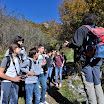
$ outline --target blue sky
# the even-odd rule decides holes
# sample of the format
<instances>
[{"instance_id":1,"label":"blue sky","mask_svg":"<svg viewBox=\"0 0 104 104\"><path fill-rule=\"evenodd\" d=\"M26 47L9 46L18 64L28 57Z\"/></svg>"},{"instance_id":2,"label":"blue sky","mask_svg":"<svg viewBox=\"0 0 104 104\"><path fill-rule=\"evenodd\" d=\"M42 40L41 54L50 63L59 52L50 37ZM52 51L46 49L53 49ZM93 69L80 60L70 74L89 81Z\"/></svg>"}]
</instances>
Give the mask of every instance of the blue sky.
<instances>
[{"instance_id":1,"label":"blue sky","mask_svg":"<svg viewBox=\"0 0 104 104\"><path fill-rule=\"evenodd\" d=\"M5 4L7 5L7 10L8 12L12 10L18 10L16 11L24 15L27 20L30 20L36 23L40 23L45 21L54 19L58 22L60 22L59 18L59 14L57 6L61 3L61 0L5 0Z\"/></svg>"}]
</instances>

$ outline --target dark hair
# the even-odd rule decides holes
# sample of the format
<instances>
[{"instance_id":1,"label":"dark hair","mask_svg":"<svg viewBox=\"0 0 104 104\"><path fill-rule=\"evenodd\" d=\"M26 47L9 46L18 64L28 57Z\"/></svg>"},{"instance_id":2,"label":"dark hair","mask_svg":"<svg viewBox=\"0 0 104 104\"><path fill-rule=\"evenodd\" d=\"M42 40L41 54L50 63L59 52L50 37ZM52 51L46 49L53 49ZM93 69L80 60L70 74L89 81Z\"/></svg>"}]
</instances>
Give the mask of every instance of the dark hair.
<instances>
[{"instance_id":1,"label":"dark hair","mask_svg":"<svg viewBox=\"0 0 104 104\"><path fill-rule=\"evenodd\" d=\"M45 47L43 46L45 45L39 44L38 48Z\"/></svg>"},{"instance_id":2,"label":"dark hair","mask_svg":"<svg viewBox=\"0 0 104 104\"><path fill-rule=\"evenodd\" d=\"M97 17L95 14L89 13L85 15L82 21L82 24L85 25L95 25Z\"/></svg>"},{"instance_id":3,"label":"dark hair","mask_svg":"<svg viewBox=\"0 0 104 104\"><path fill-rule=\"evenodd\" d=\"M46 53L47 55L48 52L46 48L43 53L44 55Z\"/></svg>"},{"instance_id":4,"label":"dark hair","mask_svg":"<svg viewBox=\"0 0 104 104\"><path fill-rule=\"evenodd\" d=\"M29 57L33 58L33 57L38 51L36 47L35 47L29 50Z\"/></svg>"},{"instance_id":5,"label":"dark hair","mask_svg":"<svg viewBox=\"0 0 104 104\"><path fill-rule=\"evenodd\" d=\"M53 51L49 50L48 49L48 53L51 53Z\"/></svg>"},{"instance_id":6,"label":"dark hair","mask_svg":"<svg viewBox=\"0 0 104 104\"><path fill-rule=\"evenodd\" d=\"M12 43L9 47L9 54L12 54L16 48L20 48L20 45L18 44Z\"/></svg>"},{"instance_id":7,"label":"dark hair","mask_svg":"<svg viewBox=\"0 0 104 104\"><path fill-rule=\"evenodd\" d=\"M23 41L24 43L24 39L20 36L16 36L14 40L14 43L18 43L18 41Z\"/></svg>"},{"instance_id":8,"label":"dark hair","mask_svg":"<svg viewBox=\"0 0 104 104\"><path fill-rule=\"evenodd\" d=\"M64 53L65 52L60 53L63 55Z\"/></svg>"}]
</instances>

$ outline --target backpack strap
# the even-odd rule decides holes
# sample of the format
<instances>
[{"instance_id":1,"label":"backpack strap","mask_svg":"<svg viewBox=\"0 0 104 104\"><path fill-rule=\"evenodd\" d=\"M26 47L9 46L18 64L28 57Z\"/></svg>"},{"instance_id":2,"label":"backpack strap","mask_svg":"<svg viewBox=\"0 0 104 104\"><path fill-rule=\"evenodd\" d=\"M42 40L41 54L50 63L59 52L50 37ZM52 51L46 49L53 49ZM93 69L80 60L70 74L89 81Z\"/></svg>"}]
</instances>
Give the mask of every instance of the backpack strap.
<instances>
[{"instance_id":1,"label":"backpack strap","mask_svg":"<svg viewBox=\"0 0 104 104\"><path fill-rule=\"evenodd\" d=\"M6 67L4 72L5 74L7 70L10 65L11 60L10 57L11 56L6 56L7 60Z\"/></svg>"},{"instance_id":2,"label":"backpack strap","mask_svg":"<svg viewBox=\"0 0 104 104\"><path fill-rule=\"evenodd\" d=\"M61 62L63 63L63 61L60 55Z\"/></svg>"},{"instance_id":3,"label":"backpack strap","mask_svg":"<svg viewBox=\"0 0 104 104\"><path fill-rule=\"evenodd\" d=\"M32 61L33 60L29 59L30 64L29 65L29 72L31 70L32 62Z\"/></svg>"},{"instance_id":4,"label":"backpack strap","mask_svg":"<svg viewBox=\"0 0 104 104\"><path fill-rule=\"evenodd\" d=\"M17 76L18 74L15 63L12 55L11 54L11 58L15 69Z\"/></svg>"},{"instance_id":5,"label":"backpack strap","mask_svg":"<svg viewBox=\"0 0 104 104\"><path fill-rule=\"evenodd\" d=\"M87 27L92 33L94 32L90 29L95 28L97 27L93 25L92 27L88 25L84 25L82 26Z\"/></svg>"},{"instance_id":6,"label":"backpack strap","mask_svg":"<svg viewBox=\"0 0 104 104\"><path fill-rule=\"evenodd\" d=\"M83 25L83 26L88 28L90 31L92 27L88 25Z\"/></svg>"}]
</instances>

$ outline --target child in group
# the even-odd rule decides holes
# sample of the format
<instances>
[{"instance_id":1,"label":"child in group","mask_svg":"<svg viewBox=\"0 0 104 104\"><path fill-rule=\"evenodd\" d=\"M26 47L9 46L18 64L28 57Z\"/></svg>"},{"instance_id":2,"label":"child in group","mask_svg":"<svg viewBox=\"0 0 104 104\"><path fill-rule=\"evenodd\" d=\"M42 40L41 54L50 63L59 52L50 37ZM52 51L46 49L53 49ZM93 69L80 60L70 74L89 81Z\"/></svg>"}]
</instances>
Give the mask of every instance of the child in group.
<instances>
[{"instance_id":1,"label":"child in group","mask_svg":"<svg viewBox=\"0 0 104 104\"><path fill-rule=\"evenodd\" d=\"M49 87L52 87L50 83L51 81L51 76L53 68L53 63L52 52L50 51L47 56L46 59L46 63L47 61L46 65L48 70L48 73L46 75L46 82L48 77L49 79Z\"/></svg>"},{"instance_id":2,"label":"child in group","mask_svg":"<svg viewBox=\"0 0 104 104\"><path fill-rule=\"evenodd\" d=\"M25 83L26 97L26 104L31 104L32 103L33 95L33 91L35 94L35 100L34 104L39 104L40 102L40 92L38 80L38 76L40 75L41 71L41 65L37 59L37 58L39 55L36 48L31 48L33 49L30 49L29 53L29 57L27 57L27 58L21 65L21 70L26 73L28 73L26 75L27 77Z\"/></svg>"},{"instance_id":3,"label":"child in group","mask_svg":"<svg viewBox=\"0 0 104 104\"><path fill-rule=\"evenodd\" d=\"M54 63L55 71L55 84L57 88L58 86L57 80L58 74L59 71L60 82L59 83L59 87L61 87L62 81L62 68L64 64L64 58L61 56L59 50L58 52L57 50L56 55L54 59Z\"/></svg>"},{"instance_id":4,"label":"child in group","mask_svg":"<svg viewBox=\"0 0 104 104\"><path fill-rule=\"evenodd\" d=\"M19 87L18 83L21 79L19 75L18 77L20 70L19 60L17 56L17 55L21 53L21 49L19 45L12 43L9 47L9 55L3 58L2 63L1 61L0 72L0 77L3 79L1 83L1 103L4 104L8 104L10 101L11 95L12 97L12 103L14 104L18 104L18 93Z\"/></svg>"}]
</instances>

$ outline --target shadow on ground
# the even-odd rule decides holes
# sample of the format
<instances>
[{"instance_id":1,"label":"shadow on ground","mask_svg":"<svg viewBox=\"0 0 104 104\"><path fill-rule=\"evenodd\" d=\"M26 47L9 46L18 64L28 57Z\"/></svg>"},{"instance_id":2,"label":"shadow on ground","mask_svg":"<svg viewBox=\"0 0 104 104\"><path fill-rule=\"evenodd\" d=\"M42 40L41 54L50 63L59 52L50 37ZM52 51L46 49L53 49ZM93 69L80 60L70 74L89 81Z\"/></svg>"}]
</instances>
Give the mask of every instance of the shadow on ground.
<instances>
[{"instance_id":1,"label":"shadow on ground","mask_svg":"<svg viewBox=\"0 0 104 104\"><path fill-rule=\"evenodd\" d=\"M63 97L59 91L58 92L59 88L56 88L54 85L52 88L47 90L48 93L57 103L62 104L74 104L67 99L68 98Z\"/></svg>"}]
</instances>

